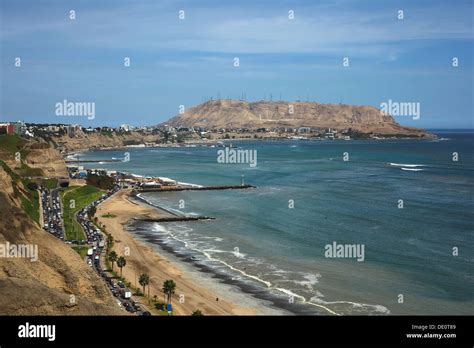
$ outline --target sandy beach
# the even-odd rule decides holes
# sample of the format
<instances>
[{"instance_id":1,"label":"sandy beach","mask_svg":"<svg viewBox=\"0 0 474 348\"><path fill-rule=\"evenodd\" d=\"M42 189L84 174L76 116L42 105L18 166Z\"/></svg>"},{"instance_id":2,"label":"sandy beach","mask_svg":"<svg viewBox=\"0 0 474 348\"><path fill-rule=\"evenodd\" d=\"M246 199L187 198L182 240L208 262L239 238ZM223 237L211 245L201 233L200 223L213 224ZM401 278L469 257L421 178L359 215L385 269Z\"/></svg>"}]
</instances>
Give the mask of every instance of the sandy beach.
<instances>
[{"instance_id":1,"label":"sandy beach","mask_svg":"<svg viewBox=\"0 0 474 348\"><path fill-rule=\"evenodd\" d=\"M244 307L234 304L220 294L215 293L186 278L179 266L160 255L151 247L133 237L124 227L132 218L148 217L153 218L162 217L167 215L166 211L161 211L142 203L131 201L129 197L131 190L121 190L98 207L96 215L101 223L105 225L107 232L111 233L115 242L113 248L119 256L123 254L128 246L130 254L126 257L127 263L123 270L123 275L132 285L140 287L137 277L142 273L147 273L150 277L150 297L156 296L163 302L162 284L166 279L173 279L177 285L176 292L172 298L173 309L175 315L189 315L198 308L205 315L251 315L258 314L255 308ZM184 303L179 302L180 293L184 295ZM111 214L117 216L104 218L104 214ZM147 300L143 298L142 303L147 304ZM117 271L117 265L113 268Z\"/></svg>"}]
</instances>

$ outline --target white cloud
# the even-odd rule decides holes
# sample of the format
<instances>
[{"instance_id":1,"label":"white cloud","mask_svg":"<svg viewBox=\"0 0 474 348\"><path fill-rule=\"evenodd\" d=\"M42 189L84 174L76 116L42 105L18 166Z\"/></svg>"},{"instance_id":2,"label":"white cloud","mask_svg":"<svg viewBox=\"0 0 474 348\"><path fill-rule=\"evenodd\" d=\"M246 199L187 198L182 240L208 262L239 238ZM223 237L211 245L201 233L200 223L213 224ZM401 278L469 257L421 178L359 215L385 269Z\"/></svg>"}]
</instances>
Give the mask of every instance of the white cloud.
<instances>
[{"instance_id":1,"label":"white cloud","mask_svg":"<svg viewBox=\"0 0 474 348\"><path fill-rule=\"evenodd\" d=\"M337 6L315 6L295 7L295 20L288 20L286 7L253 8L250 4L241 8L221 7L200 7L195 3L190 3L186 8L186 21L179 20L176 5L149 3L131 3L116 8L79 11L77 23L69 23L63 18L47 18L29 14L5 19L2 40L19 40L33 38L41 39L41 35L56 33L58 42L84 48L105 48L135 51L139 50L155 52L178 51L193 51L219 54L313 53L371 56L386 56L388 51L390 59L396 59L401 50L400 43L416 40L473 39L472 21L463 8L450 6L407 10L405 21L396 20L396 11L390 8L369 12L354 10L354 4L341 3Z\"/></svg>"}]
</instances>

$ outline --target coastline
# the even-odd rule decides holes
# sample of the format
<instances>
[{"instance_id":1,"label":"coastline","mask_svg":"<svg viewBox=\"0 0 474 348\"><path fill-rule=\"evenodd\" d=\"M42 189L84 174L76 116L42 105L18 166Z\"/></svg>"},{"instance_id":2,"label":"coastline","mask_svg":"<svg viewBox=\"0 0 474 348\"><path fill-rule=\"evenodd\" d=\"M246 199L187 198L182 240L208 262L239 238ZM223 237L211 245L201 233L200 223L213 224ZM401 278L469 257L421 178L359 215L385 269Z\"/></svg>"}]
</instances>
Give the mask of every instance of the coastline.
<instances>
[{"instance_id":1,"label":"coastline","mask_svg":"<svg viewBox=\"0 0 474 348\"><path fill-rule=\"evenodd\" d=\"M207 142L186 141L183 143L161 144L156 146L128 146L124 145L110 146L92 146L81 148L68 149L62 153L64 158L79 153L84 153L96 151L116 151L120 150L124 151L136 149L151 148L165 148L200 147L210 147L215 146L214 142L231 143L237 141L241 142L260 141L304 141L327 142L364 141L390 141L397 140L401 141L406 140L413 140L428 141L437 140L438 136L434 133L426 133L430 135L426 137L413 137L407 136L403 137L399 136L395 137L363 138L352 138L348 140L344 139L330 139L310 137L299 139L286 137L271 136L259 138L248 137L224 138L220 138L212 139Z\"/></svg>"},{"instance_id":2,"label":"coastline","mask_svg":"<svg viewBox=\"0 0 474 348\"><path fill-rule=\"evenodd\" d=\"M138 275L145 272L150 275L150 294L152 298L155 294L159 299L164 297L161 288L164 280L173 279L177 285L176 292L172 297L173 310L175 315L191 315L193 311L199 309L206 315L255 315L272 313L271 309L267 311L259 307L254 300L250 299L241 306L242 301L235 301L229 293L225 293L215 286L209 286L209 281L195 274L190 275L190 270L185 270L183 265L160 254L151 246L136 238L124 228L135 218L140 217L155 218L169 216L168 212L158 208L150 206L143 202L130 201L130 189L118 192L105 202L98 206L96 215L100 221L112 235L115 241L113 249L119 255L123 255L126 246L130 253L126 258L128 263L123 269L123 276L134 285L141 286L135 280ZM105 218L101 216L108 213L113 214L116 218ZM184 295L184 303L180 303L179 298L180 294ZM247 295L243 295L247 300Z\"/></svg>"}]
</instances>

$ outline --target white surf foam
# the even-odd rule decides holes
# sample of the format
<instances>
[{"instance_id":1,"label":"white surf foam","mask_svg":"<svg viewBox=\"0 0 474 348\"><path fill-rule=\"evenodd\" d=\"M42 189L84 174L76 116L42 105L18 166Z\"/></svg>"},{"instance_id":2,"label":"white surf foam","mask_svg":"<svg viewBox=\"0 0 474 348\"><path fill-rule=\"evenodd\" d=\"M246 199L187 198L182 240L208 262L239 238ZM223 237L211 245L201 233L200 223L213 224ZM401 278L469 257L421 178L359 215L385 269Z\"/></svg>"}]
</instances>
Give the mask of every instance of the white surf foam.
<instances>
[{"instance_id":1,"label":"white surf foam","mask_svg":"<svg viewBox=\"0 0 474 348\"><path fill-rule=\"evenodd\" d=\"M178 182L178 184L187 186L192 187L194 187L199 188L204 186L196 184L182 182Z\"/></svg>"},{"instance_id":2,"label":"white surf foam","mask_svg":"<svg viewBox=\"0 0 474 348\"><path fill-rule=\"evenodd\" d=\"M390 314L390 310L385 307L381 305L375 305L355 302L347 301L326 301L322 300L319 296L315 296L311 298L309 303L315 303L327 305L336 304L347 304L351 306L355 309L361 309L384 314Z\"/></svg>"},{"instance_id":3,"label":"white surf foam","mask_svg":"<svg viewBox=\"0 0 474 348\"><path fill-rule=\"evenodd\" d=\"M400 170L409 171L416 171L416 172L420 171L424 171L424 169L418 168L407 168L403 167L399 169L402 169Z\"/></svg>"},{"instance_id":4,"label":"white surf foam","mask_svg":"<svg viewBox=\"0 0 474 348\"><path fill-rule=\"evenodd\" d=\"M331 309L330 306L340 304L348 304L355 308L360 308L379 313L387 314L391 312L382 305L372 305L348 301L340 301L326 302L320 298L325 296L317 290L316 293L317 295L313 297L308 301L305 297L285 288L276 286L270 282L231 265L223 260L213 257L212 253L231 253L238 257L245 257L246 255L234 250L228 251L215 248L201 249L197 248L194 242L180 238L170 230L156 223L153 228L155 231L164 233L174 240L182 243L186 249L194 251L204 255L207 260L216 263L220 264L233 271L241 275L245 278L251 279L266 286L267 288L272 289L298 300L305 304L320 308L333 315L341 316L341 314ZM294 282L304 286L311 287L318 282L320 274L310 274L309 273L302 275L306 280Z\"/></svg>"},{"instance_id":5,"label":"white surf foam","mask_svg":"<svg viewBox=\"0 0 474 348\"><path fill-rule=\"evenodd\" d=\"M341 315L327 307L321 304L316 303L308 302L305 297L292 292L292 291L284 288L276 287L270 282L248 273L243 270L237 268L222 260L213 257L208 251L200 249L195 248L187 241L177 237L169 231L167 231L171 238L180 242L183 243L186 248L200 253L204 255L208 260L214 262L219 263L236 272L248 278L256 281L263 284L270 289L274 289L278 291L301 301L310 305L321 308L334 315ZM212 250L215 252L218 250ZM235 253L235 251L232 252Z\"/></svg>"},{"instance_id":6,"label":"white surf foam","mask_svg":"<svg viewBox=\"0 0 474 348\"><path fill-rule=\"evenodd\" d=\"M414 168L419 167L423 167L427 165L422 164L404 164L394 163L390 163L391 166L402 167Z\"/></svg>"}]
</instances>

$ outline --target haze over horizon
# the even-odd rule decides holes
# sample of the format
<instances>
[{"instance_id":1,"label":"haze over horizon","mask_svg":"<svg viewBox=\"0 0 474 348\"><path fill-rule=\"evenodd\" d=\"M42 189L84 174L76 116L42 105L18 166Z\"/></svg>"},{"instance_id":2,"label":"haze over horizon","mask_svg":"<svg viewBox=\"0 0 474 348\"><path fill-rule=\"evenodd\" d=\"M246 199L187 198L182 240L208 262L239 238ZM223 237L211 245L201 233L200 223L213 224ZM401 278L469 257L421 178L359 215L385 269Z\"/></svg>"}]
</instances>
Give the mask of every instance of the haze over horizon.
<instances>
[{"instance_id":1,"label":"haze over horizon","mask_svg":"<svg viewBox=\"0 0 474 348\"><path fill-rule=\"evenodd\" d=\"M199 1L83 1L69 3L52 0L40 3L29 0L19 2L2 0L0 37L1 51L0 121L20 120L39 123L78 123L84 126L117 125L124 123L139 125L158 124L178 114L179 104L189 108L212 96L237 99L244 93L247 101L269 100L295 100L379 106L389 100L420 103L421 116L417 121L407 117L394 117L402 125L426 128L473 128L473 45L472 0L450 2L422 0L412 1L321 1L316 4L311 1L231 1L224 3L209 0ZM96 116L93 120L82 117L55 116L55 104L64 100L75 102L95 102ZM14 66L16 57L21 58L21 67ZM453 68L452 61L455 56L460 64ZM123 66L127 56L130 60L130 67ZM75 19L70 19L70 10L75 10ZM239 67L234 66L234 58L239 58ZM347 56L350 66L342 66ZM403 19L399 19L399 10L403 10ZM184 19L180 18L180 10L184 10ZM289 19L289 11L293 11L294 18Z\"/></svg>"}]
</instances>

